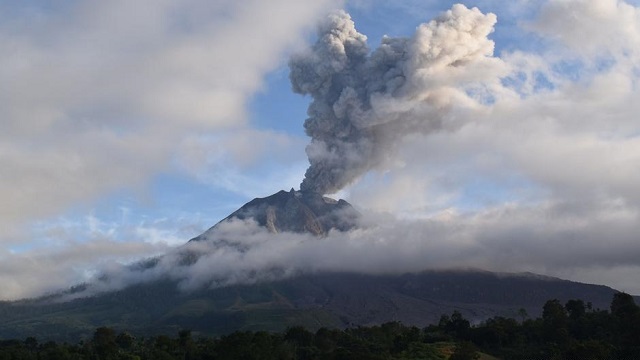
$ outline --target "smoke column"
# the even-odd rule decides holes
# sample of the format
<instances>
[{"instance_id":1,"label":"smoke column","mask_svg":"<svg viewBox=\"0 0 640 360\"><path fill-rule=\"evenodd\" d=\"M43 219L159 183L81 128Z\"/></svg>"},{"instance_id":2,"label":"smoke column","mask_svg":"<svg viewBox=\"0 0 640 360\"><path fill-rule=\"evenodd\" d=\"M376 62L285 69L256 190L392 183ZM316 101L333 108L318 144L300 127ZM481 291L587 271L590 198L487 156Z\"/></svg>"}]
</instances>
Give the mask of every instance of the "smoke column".
<instances>
[{"instance_id":1,"label":"smoke column","mask_svg":"<svg viewBox=\"0 0 640 360\"><path fill-rule=\"evenodd\" d=\"M366 36L357 32L349 15L343 11L332 13L318 28L318 40L308 52L296 55L290 61L290 78L294 92L312 97L304 127L311 141L306 150L310 163L300 190L328 194L335 193L358 178L369 170L381 165L387 157L392 155L397 144L407 135L413 133L428 133L449 127L447 116L452 106L471 102L467 90L475 83L481 82L483 70L494 68L500 60L493 57L494 43L486 37L492 32L497 17L493 14L483 15L477 8L470 9L458 4L437 18L419 26L411 38L384 37L379 47L373 51L368 48Z\"/></svg>"}]
</instances>

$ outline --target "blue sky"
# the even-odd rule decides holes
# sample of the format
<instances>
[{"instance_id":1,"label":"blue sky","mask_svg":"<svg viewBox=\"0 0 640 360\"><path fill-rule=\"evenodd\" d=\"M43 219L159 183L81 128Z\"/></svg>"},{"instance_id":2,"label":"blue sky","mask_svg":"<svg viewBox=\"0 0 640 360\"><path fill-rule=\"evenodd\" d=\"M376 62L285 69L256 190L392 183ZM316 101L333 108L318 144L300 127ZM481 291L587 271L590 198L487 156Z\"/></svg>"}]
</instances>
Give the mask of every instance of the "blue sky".
<instances>
[{"instance_id":1,"label":"blue sky","mask_svg":"<svg viewBox=\"0 0 640 360\"><path fill-rule=\"evenodd\" d=\"M333 9L345 8L373 51L384 35L411 38L418 27L451 9L456 2L406 0L391 2L374 0L334 1L187 1L183 3L115 0L93 3L68 0L54 3L0 1L0 100L2 132L0 136L0 193L5 201L0 217L0 281L7 285L0 298L31 296L86 280L101 269L167 251L201 233L253 197L265 197L281 189L298 188L308 164L303 124L311 97L293 93L289 77L288 59L312 45L316 38L315 25ZM635 189L640 177L640 124L636 119L640 104L640 10L638 1L587 0L509 1L461 1L467 8L478 7L486 22L488 12L498 15L489 37L450 41L494 43L493 53L481 55L460 72L433 68L427 80L437 84L401 102L419 108L433 99L446 102L445 131L405 133L381 161L333 196L345 198L365 212L384 215L389 222L412 221L424 239L437 243L429 254L451 254L452 249L483 248L486 259L452 258L451 264L501 271L529 271L607 285L640 294L640 246L635 236L640 214L640 193ZM420 222L439 223L444 228L467 229L462 239L457 231L432 234ZM384 226L384 236L391 238L393 226ZM377 271L373 262L365 269Z\"/></svg>"}]
</instances>

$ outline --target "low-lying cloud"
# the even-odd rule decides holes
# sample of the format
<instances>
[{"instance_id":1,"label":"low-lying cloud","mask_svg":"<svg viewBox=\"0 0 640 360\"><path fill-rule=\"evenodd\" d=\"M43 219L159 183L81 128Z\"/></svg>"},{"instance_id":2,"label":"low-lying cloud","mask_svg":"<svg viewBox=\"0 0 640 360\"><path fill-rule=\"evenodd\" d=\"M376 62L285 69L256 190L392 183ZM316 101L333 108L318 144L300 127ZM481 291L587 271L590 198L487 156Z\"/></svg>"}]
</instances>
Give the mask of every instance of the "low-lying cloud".
<instances>
[{"instance_id":1,"label":"low-lying cloud","mask_svg":"<svg viewBox=\"0 0 640 360\"><path fill-rule=\"evenodd\" d=\"M305 273L342 271L377 274L416 272L428 269L481 269L500 272L530 272L554 275L569 275L578 280L588 280L580 277L581 270L589 274L590 281L598 281L597 270L607 274L639 267L640 245L631 233L639 220L638 214L628 213L617 204L611 204L606 210L601 207L578 214L563 205L548 204L535 207L500 207L473 214L460 214L426 220L399 220L388 214L364 214L360 228L347 232L332 231L325 237L318 237L308 234L284 233L274 234L252 221L233 220L222 224L206 233L205 239L184 245L159 258L155 266L146 269L123 267L116 267L106 271L107 277L94 283L83 295L123 287L131 284L169 278L178 282L180 290L188 291L209 287L215 288L231 284L245 284L285 278ZM621 290L637 292L639 287L632 285ZM184 261L188 253L193 261Z\"/></svg>"}]
</instances>

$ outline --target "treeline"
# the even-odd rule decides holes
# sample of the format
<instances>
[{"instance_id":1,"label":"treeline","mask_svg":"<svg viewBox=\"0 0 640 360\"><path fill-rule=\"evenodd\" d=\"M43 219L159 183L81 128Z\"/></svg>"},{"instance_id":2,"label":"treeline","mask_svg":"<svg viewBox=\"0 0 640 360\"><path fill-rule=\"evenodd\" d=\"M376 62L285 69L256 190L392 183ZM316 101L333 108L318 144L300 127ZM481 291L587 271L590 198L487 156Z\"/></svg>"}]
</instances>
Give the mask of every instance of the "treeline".
<instances>
[{"instance_id":1,"label":"treeline","mask_svg":"<svg viewBox=\"0 0 640 360\"><path fill-rule=\"evenodd\" d=\"M137 338L125 332L119 333L108 327L98 328L91 339L75 344L48 342L40 343L33 336L24 340L0 340L0 360L55 360L78 359L113 360L165 360L243 359L247 360L292 359L426 359L455 360L478 359L481 351L483 358L490 358L488 354L501 359L567 359L640 359L640 309L629 294L616 293L608 310L593 309L581 300L571 300L564 304L556 300L546 301L541 318L530 319L523 310L519 319L495 317L473 326L458 312L442 316L438 324L421 329L392 322L378 326L350 328L343 330L322 328L313 333L301 327L293 327L282 333L240 331L217 338L192 336L189 330L180 331L176 337L162 336Z\"/></svg>"}]
</instances>

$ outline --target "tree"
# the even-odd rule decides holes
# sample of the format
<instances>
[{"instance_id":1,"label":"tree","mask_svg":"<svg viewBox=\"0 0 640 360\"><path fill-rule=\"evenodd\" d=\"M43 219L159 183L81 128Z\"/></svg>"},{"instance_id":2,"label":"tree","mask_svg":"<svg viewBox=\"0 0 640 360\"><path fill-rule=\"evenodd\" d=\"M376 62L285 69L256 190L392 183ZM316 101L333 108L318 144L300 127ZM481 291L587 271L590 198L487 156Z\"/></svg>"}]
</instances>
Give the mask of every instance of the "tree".
<instances>
[{"instance_id":1,"label":"tree","mask_svg":"<svg viewBox=\"0 0 640 360\"><path fill-rule=\"evenodd\" d=\"M470 322L464 318L460 312L454 311L450 317L445 315L442 316L439 322L438 327L442 329L446 333L454 336L458 339L468 339L470 326Z\"/></svg>"},{"instance_id":2,"label":"tree","mask_svg":"<svg viewBox=\"0 0 640 360\"><path fill-rule=\"evenodd\" d=\"M135 342L135 337L134 337L130 334L126 332L121 333L116 336L115 340L116 344L122 349L129 350L132 348Z\"/></svg>"},{"instance_id":3,"label":"tree","mask_svg":"<svg viewBox=\"0 0 640 360\"><path fill-rule=\"evenodd\" d=\"M179 349L183 356L184 360L190 360L196 358L196 353L197 353L195 345L192 336L191 330L184 329L179 331L178 336L178 343Z\"/></svg>"},{"instance_id":4,"label":"tree","mask_svg":"<svg viewBox=\"0 0 640 360\"><path fill-rule=\"evenodd\" d=\"M611 310L611 314L616 317L621 319L631 317L639 311L638 307L635 303L632 296L623 292L619 292L614 294L610 308Z\"/></svg>"},{"instance_id":5,"label":"tree","mask_svg":"<svg viewBox=\"0 0 640 360\"><path fill-rule=\"evenodd\" d=\"M635 303L632 296L622 292L614 294L610 308L613 321L614 330L617 334L615 342L619 349L618 354L618 358L638 358L640 355L640 309Z\"/></svg>"},{"instance_id":6,"label":"tree","mask_svg":"<svg viewBox=\"0 0 640 360\"><path fill-rule=\"evenodd\" d=\"M95 332L93 338L93 343L95 351L97 355L100 360L104 360L113 358L117 352L117 347L115 331L113 329L106 327L99 327Z\"/></svg>"},{"instance_id":7,"label":"tree","mask_svg":"<svg viewBox=\"0 0 640 360\"><path fill-rule=\"evenodd\" d=\"M570 319L575 320L584 316L586 312L586 308L584 302L581 300L569 300L565 305L565 309L567 310Z\"/></svg>"},{"instance_id":8,"label":"tree","mask_svg":"<svg viewBox=\"0 0 640 360\"><path fill-rule=\"evenodd\" d=\"M543 307L543 313L542 315L544 336L548 341L559 344L563 344L567 342L568 338L568 317L565 309L557 299L548 300Z\"/></svg>"},{"instance_id":9,"label":"tree","mask_svg":"<svg viewBox=\"0 0 640 360\"><path fill-rule=\"evenodd\" d=\"M565 308L568 313L569 329L572 336L578 340L586 340L594 331L590 327L588 321L585 303L581 300L570 300L565 304Z\"/></svg>"}]
</instances>

